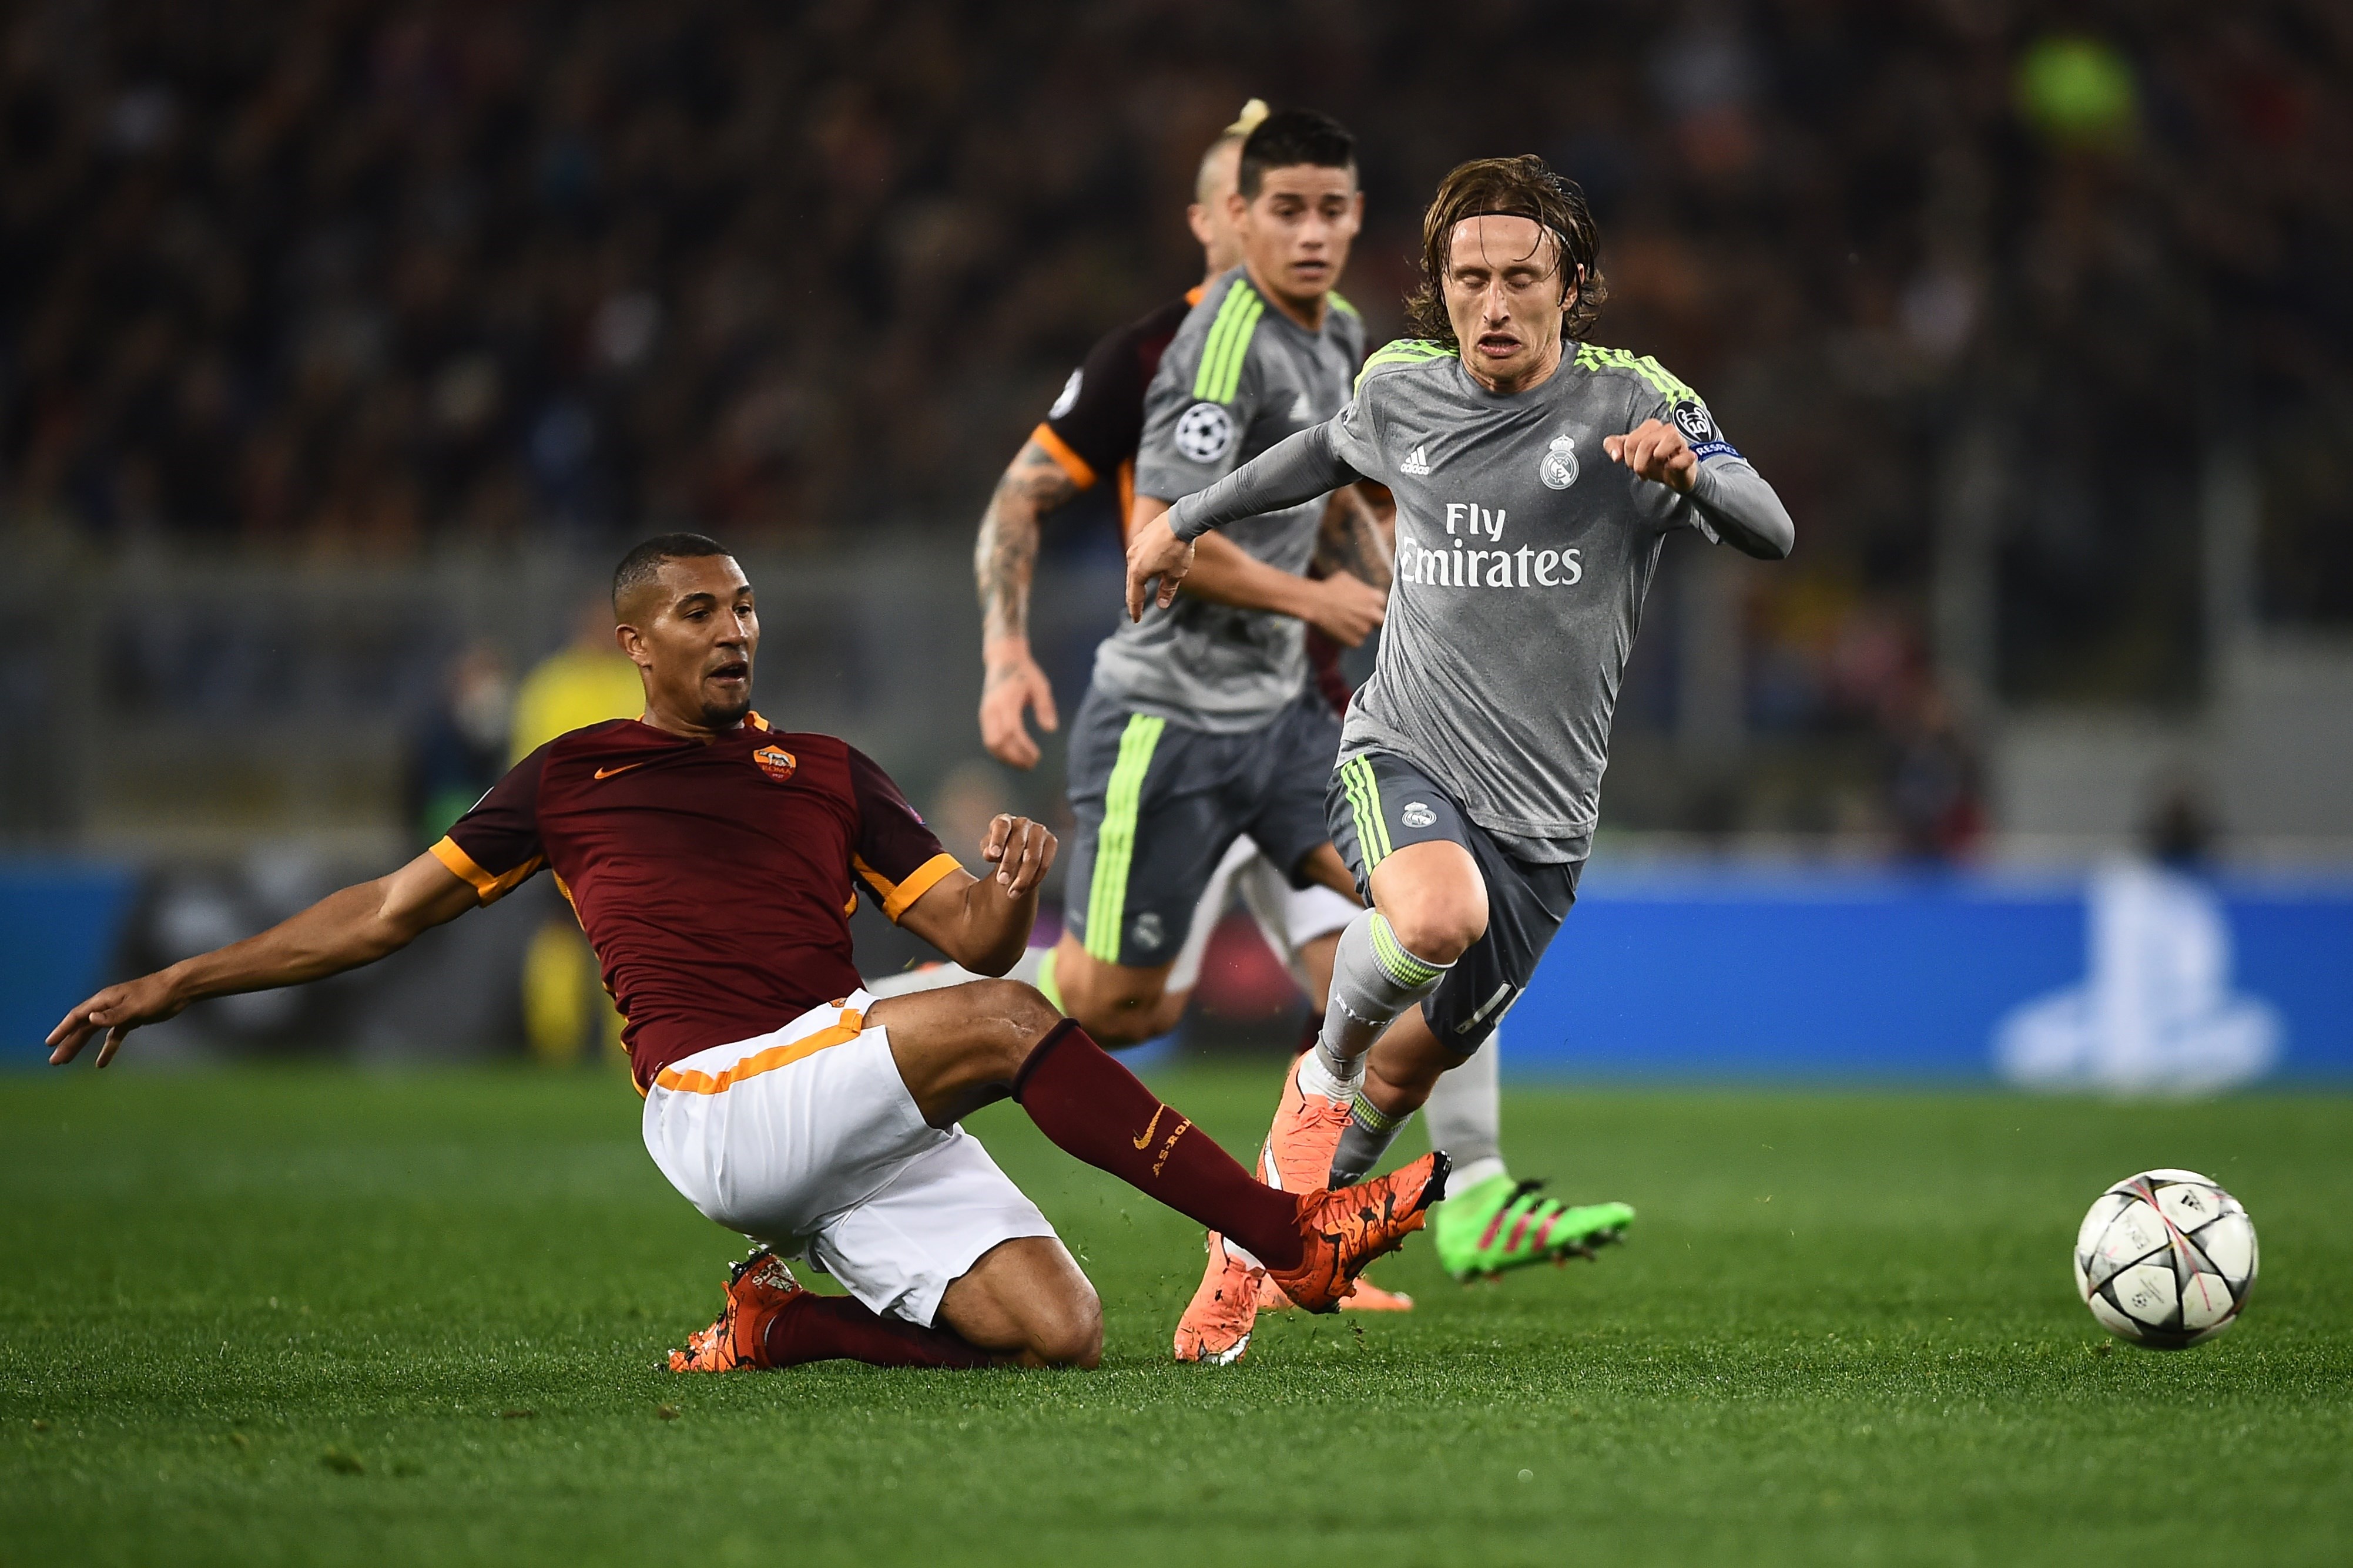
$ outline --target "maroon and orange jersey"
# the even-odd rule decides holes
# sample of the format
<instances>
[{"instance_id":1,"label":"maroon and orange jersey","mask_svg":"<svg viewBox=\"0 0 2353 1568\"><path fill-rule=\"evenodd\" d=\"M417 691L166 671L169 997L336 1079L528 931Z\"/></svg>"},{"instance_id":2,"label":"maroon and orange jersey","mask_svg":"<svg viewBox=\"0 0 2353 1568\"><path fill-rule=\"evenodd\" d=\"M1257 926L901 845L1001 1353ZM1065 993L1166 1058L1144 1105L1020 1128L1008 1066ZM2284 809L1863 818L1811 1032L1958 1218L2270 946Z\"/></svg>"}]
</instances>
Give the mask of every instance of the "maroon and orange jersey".
<instances>
[{"instance_id":1,"label":"maroon and orange jersey","mask_svg":"<svg viewBox=\"0 0 2353 1568\"><path fill-rule=\"evenodd\" d=\"M547 865L574 908L597 956L604 983L624 1015L634 1078L642 1090L667 1064L711 1047L757 1037L859 987L849 921L861 882L893 921L957 865L879 765L842 741L824 734L773 731L756 713L740 730L706 743L622 719L563 734L517 763L431 850L489 904Z\"/></svg>"},{"instance_id":2,"label":"maroon and orange jersey","mask_svg":"<svg viewBox=\"0 0 2353 1568\"><path fill-rule=\"evenodd\" d=\"M1103 336L1091 350L1032 437L1060 465L1081 491L1092 488L1104 473L1116 473L1121 526L1124 534L1133 503L1134 461L1143 429L1145 396L1167 346L1203 291L1198 287L1143 318Z\"/></svg>"}]
</instances>

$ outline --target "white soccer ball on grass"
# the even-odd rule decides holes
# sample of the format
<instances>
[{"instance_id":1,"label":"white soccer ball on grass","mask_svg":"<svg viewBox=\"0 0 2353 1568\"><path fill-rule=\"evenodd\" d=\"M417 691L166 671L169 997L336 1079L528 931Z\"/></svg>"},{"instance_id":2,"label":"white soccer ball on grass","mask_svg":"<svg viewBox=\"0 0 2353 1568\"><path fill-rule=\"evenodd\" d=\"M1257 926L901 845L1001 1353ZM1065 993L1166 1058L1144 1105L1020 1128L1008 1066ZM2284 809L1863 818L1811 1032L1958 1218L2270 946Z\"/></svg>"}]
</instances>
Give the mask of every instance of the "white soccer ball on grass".
<instances>
[{"instance_id":1,"label":"white soccer ball on grass","mask_svg":"<svg viewBox=\"0 0 2353 1568\"><path fill-rule=\"evenodd\" d=\"M2212 1179L2186 1170L2157 1168L2113 1184L2092 1206L2080 1228L2073 1260L2078 1292L2101 1325L2125 1340L2154 1349L2183 1349L2220 1335L2235 1322L2257 1276L2258 1258L2255 1231L2244 1208Z\"/></svg>"}]
</instances>

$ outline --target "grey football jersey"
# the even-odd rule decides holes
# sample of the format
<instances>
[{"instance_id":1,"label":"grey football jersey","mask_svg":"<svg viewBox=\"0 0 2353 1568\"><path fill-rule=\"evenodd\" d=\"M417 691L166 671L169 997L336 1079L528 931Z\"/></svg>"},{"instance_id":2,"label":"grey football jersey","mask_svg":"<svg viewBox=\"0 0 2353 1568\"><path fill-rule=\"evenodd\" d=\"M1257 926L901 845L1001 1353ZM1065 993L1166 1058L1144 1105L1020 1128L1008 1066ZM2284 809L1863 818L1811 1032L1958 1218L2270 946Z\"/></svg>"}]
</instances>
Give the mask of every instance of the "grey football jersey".
<instances>
[{"instance_id":1,"label":"grey football jersey","mask_svg":"<svg viewBox=\"0 0 2353 1568\"><path fill-rule=\"evenodd\" d=\"M1346 405L1364 349L1363 323L1351 306L1331 295L1321 330L1308 332L1264 300L1239 267L1210 283L1169 344L1147 393L1134 479L1136 493L1175 501L1211 484L1288 437L1329 420ZM1225 605L1181 594L1168 609L1149 608L1139 623L1123 622L1096 651L1094 684L1126 706L1208 731L1234 732L1261 727L1297 696L1306 680L1303 623L1287 616ZM1291 574L1303 573L1314 554L1324 504L1321 496L1229 525L1227 536L1253 557Z\"/></svg>"},{"instance_id":2,"label":"grey football jersey","mask_svg":"<svg viewBox=\"0 0 2353 1568\"><path fill-rule=\"evenodd\" d=\"M1750 536L1790 536L1787 515L1768 486L1724 438L1699 396L1651 359L1583 344L1545 384L1526 393L1499 395L1478 385L1451 350L1426 342L1388 344L1368 361L1352 404L1337 417L1177 510L1170 526L1188 538L1232 515L1360 475L1388 483L1397 497L1397 568L1376 673L1356 696L1345 724L1342 756L1379 749L1397 752L1454 794L1468 816L1530 860L1558 861L1581 858L1595 823L1614 706L1665 534L1690 526L1715 540L1711 517ZM1701 461L1690 495L1635 477L1603 453L1601 440L1653 418L1673 421Z\"/></svg>"}]
</instances>

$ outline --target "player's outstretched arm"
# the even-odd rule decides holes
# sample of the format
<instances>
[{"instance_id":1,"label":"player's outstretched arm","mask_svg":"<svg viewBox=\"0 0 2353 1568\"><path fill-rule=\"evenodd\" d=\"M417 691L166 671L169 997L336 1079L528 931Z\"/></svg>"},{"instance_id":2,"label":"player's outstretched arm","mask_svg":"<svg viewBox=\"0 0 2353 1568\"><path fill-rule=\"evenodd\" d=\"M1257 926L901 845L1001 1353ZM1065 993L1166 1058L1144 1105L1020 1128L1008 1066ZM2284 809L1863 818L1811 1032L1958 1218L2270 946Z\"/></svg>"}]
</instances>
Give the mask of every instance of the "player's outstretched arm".
<instances>
[{"instance_id":1,"label":"player's outstretched arm","mask_svg":"<svg viewBox=\"0 0 2353 1568\"><path fill-rule=\"evenodd\" d=\"M1127 555L1126 605L1131 620L1140 619L1148 596L1163 608L1169 605L1195 562L1192 541L1203 532L1238 520L1302 504L1361 477L1338 458L1328 423L1298 432L1202 490L1183 498L1163 516L1134 531ZM1156 596L1150 586L1157 579Z\"/></svg>"},{"instance_id":2,"label":"player's outstretched arm","mask_svg":"<svg viewBox=\"0 0 2353 1568\"><path fill-rule=\"evenodd\" d=\"M998 760L1025 770L1035 765L1040 752L1026 728L1025 717L1034 709L1039 730L1052 732L1059 725L1050 681L1032 656L1027 633L1029 602L1043 516L1067 503L1078 493L1078 483L1034 437L1026 442L1000 479L981 520L975 552L975 570L984 623L984 688L978 715L985 746Z\"/></svg>"},{"instance_id":3,"label":"player's outstretched arm","mask_svg":"<svg viewBox=\"0 0 2353 1568\"><path fill-rule=\"evenodd\" d=\"M1785 560L1795 545L1795 524L1772 488L1742 458L1701 464L1678 427L1651 417L1626 435L1604 437L1605 453L1641 479L1663 485L1691 498L1720 539L1754 558Z\"/></svg>"},{"instance_id":4,"label":"player's outstretched arm","mask_svg":"<svg viewBox=\"0 0 2353 1568\"><path fill-rule=\"evenodd\" d=\"M963 968L984 975L1001 976L1022 956L1035 924L1039 887L1059 849L1056 837L1042 825L1020 816L1002 814L993 818L982 840L981 856L996 869L978 879L958 869L943 878L902 914L898 924L925 940Z\"/></svg>"},{"instance_id":5,"label":"player's outstretched arm","mask_svg":"<svg viewBox=\"0 0 2353 1568\"><path fill-rule=\"evenodd\" d=\"M476 889L427 853L385 878L343 889L261 933L103 990L76 1006L47 1037L52 1066L69 1063L94 1036L104 1035L95 1065L107 1067L132 1028L174 1016L192 1003L212 997L305 983L371 963L398 950L428 928L447 921L478 905Z\"/></svg>"}]
</instances>

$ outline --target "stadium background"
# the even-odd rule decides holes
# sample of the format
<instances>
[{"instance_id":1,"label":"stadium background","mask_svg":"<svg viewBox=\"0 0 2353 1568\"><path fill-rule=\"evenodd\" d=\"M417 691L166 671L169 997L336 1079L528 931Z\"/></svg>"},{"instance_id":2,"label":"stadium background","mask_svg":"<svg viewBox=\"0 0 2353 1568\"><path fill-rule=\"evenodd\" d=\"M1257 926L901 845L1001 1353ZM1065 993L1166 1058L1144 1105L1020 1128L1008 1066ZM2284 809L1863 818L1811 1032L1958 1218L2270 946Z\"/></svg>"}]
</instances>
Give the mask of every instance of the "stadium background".
<instances>
[{"instance_id":1,"label":"stadium background","mask_svg":"<svg viewBox=\"0 0 2353 1568\"><path fill-rule=\"evenodd\" d=\"M654 528L704 528L739 547L764 598L763 710L868 746L958 847L1000 805L1060 819L1060 752L1018 776L980 752L971 531L995 477L1092 339L1195 280L1181 211L1198 150L1249 95L1326 108L1358 132L1369 215L1344 285L1379 336L1396 327L1422 196L1461 156L1535 149L1587 185L1602 223L1612 295L1599 340L1655 354L1702 390L1799 519L1800 551L1786 566L1672 549L1628 682L1588 899L1509 1034L1514 1064L1584 1070L1983 1075L2021 1007L2101 986L2103 933L2144 931L2137 981L2186 1020L2268 1017L2271 1072L2353 1071L2353 326L2348 22L2330 5L1746 5L1268 7L1197 5L994 5L24 4L0 24L0 593L13 637L0 692L0 1058L30 1066L39 1032L96 980L227 940L415 851L506 752L513 693L566 644L619 549ZM308 993L216 1004L141 1039L149 1060L318 1052L375 1060L513 1054L524 1035L534 946L562 907L521 897L384 967ZM1115 603L1115 529L1094 499L1054 520L1038 585L1038 642L1068 715ZM1236 925L1210 967L1196 1046L1287 1038L1279 979ZM1714 988L1675 984L1725 921L1776 942ZM2116 880L2121 858L2158 855L2192 890L2186 928ZM909 956L867 928L874 966Z\"/></svg>"}]
</instances>

